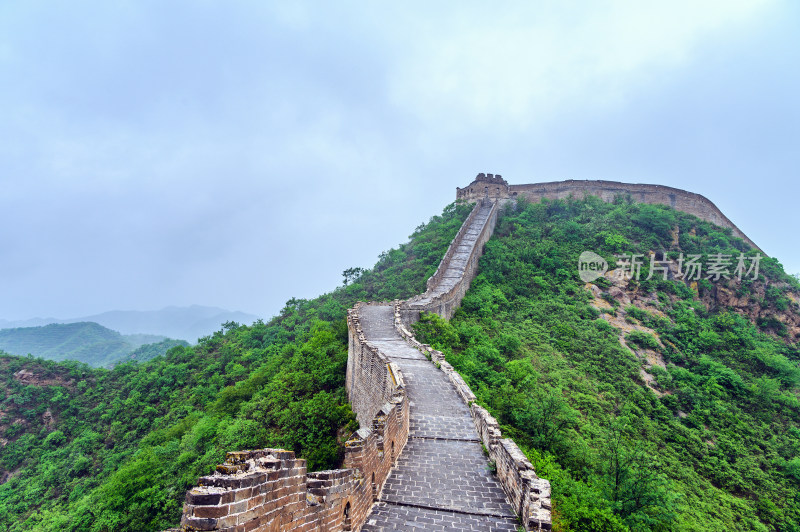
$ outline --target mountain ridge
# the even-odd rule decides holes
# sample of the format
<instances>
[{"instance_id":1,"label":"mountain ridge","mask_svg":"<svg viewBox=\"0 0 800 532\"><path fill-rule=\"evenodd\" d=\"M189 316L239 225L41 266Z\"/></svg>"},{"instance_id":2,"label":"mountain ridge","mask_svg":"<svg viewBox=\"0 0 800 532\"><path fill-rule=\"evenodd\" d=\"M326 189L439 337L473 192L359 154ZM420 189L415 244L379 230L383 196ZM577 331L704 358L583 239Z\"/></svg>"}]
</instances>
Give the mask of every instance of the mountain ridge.
<instances>
[{"instance_id":1,"label":"mountain ridge","mask_svg":"<svg viewBox=\"0 0 800 532\"><path fill-rule=\"evenodd\" d=\"M22 320L10 320L0 319L0 329L7 329L45 326L51 324L64 324L84 322L93 322L123 334L149 334L188 341L195 344L198 339L211 334L220 329L222 324L227 322L252 323L260 317L240 311L232 311L217 307L192 305L187 307L169 306L153 311L114 310L76 318L33 318Z\"/></svg>"},{"instance_id":2,"label":"mountain ridge","mask_svg":"<svg viewBox=\"0 0 800 532\"><path fill-rule=\"evenodd\" d=\"M170 348L176 345L189 345L185 341L171 339L163 336L142 334L125 335L94 322L77 322L62 324L55 323L36 327L9 328L0 330L0 349L10 354L23 357L29 355L55 361L65 361L72 360L86 363L95 367L108 367L125 360L134 360L143 361L166 352Z\"/></svg>"}]
</instances>

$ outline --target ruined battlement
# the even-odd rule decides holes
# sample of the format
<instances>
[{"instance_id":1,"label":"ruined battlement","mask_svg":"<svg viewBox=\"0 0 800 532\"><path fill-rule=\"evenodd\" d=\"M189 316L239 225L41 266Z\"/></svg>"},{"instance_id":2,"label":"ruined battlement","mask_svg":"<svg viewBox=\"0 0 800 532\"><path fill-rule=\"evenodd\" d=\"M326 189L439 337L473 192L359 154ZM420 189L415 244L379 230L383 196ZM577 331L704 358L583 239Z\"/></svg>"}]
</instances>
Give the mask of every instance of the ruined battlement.
<instances>
[{"instance_id":1,"label":"ruined battlement","mask_svg":"<svg viewBox=\"0 0 800 532\"><path fill-rule=\"evenodd\" d=\"M480 173L468 186L461 188L457 187L456 196L457 201L476 201L487 196L492 199L503 200L523 197L532 202L538 202L545 198L552 200L573 197L580 198L592 195L598 197L607 202L612 202L618 195L630 195L633 200L642 203L666 205L722 227L731 229L732 233L743 240L753 248L763 253L757 245L749 238L708 199L702 195L663 185L637 184L598 180L572 180L516 185L510 185L503 179L496 175Z\"/></svg>"},{"instance_id":2,"label":"ruined battlement","mask_svg":"<svg viewBox=\"0 0 800 532\"><path fill-rule=\"evenodd\" d=\"M410 402L401 368L381 349L397 354L397 345L387 341L387 328L412 353L417 348L434 359L446 378L436 389L444 391L452 385L476 431L475 439L465 439L467 448L482 442L497 465L496 493L505 494L510 505L504 514L490 516L507 524L517 522L513 512L518 514L526 530L550 530L550 482L536 476L533 468L513 441L503 438L496 420L474 403L475 397L467 384L444 359L443 355L416 341L406 327L418 319L420 311L435 312L448 319L459 305L477 271L477 265L485 243L493 233L500 203L484 196L480 199L452 242L436 273L428 281L426 292L405 302L383 303L359 303L347 312L348 354L346 385L349 400L361 427L345 444L344 469L308 473L305 459L297 458L293 452L281 449L262 449L228 453L225 463L218 465L213 475L201 477L198 486L187 492L181 524L182 531L329 531L374 529L372 510L390 500L381 496L382 490L392 482L390 473L410 439ZM483 175L480 180L507 191L507 185L501 176ZM366 313L371 321L371 342L366 335L362 323ZM438 508L412 505L397 507L425 512ZM435 501L436 493L417 493L421 488L412 488L411 492ZM468 512L459 517L474 520L477 516ZM389 311L388 320L380 318L383 308ZM427 438L415 436L417 446ZM413 374L420 378L419 368ZM458 474L474 474L464 470Z\"/></svg>"},{"instance_id":3,"label":"ruined battlement","mask_svg":"<svg viewBox=\"0 0 800 532\"><path fill-rule=\"evenodd\" d=\"M487 197L493 200L510 198L509 186L507 182L501 175L479 173L471 184L463 189L457 187L457 200L464 201L476 201Z\"/></svg>"},{"instance_id":4,"label":"ruined battlement","mask_svg":"<svg viewBox=\"0 0 800 532\"><path fill-rule=\"evenodd\" d=\"M294 452L281 449L261 449L227 453L226 461L216 467L215 474L199 478L198 486L187 492L181 522L182 530L231 532L252 531L357 531L361 529L371 508L408 438L409 426L409 402L406 397L404 378L399 368L382 353L367 342L360 325L359 310L363 303L348 311L349 356L348 361L348 390L361 427L345 444L344 469L307 473L306 460L296 458Z\"/></svg>"}]
</instances>

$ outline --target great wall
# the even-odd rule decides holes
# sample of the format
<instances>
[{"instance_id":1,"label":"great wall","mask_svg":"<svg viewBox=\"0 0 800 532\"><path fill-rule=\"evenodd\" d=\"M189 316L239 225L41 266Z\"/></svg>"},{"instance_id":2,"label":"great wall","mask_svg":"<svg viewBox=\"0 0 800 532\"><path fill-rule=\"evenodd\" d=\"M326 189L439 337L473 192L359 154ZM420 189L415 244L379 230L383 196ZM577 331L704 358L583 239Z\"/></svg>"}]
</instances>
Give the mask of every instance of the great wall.
<instances>
[{"instance_id":1,"label":"great wall","mask_svg":"<svg viewBox=\"0 0 800 532\"><path fill-rule=\"evenodd\" d=\"M721 226L759 249L706 197L669 187L601 181L571 181L511 186L500 175L480 174L468 187L457 189L457 200L476 204L450 245L435 274L428 280L425 293L404 301L360 303L347 312L349 342L346 382L348 397L361 428L345 443L344 469L307 473L305 460L296 458L293 452L279 449L230 452L214 474L199 478L199 485L187 493L180 530L225 532L276 531L491 530L550 530L550 482L537 476L532 465L512 440L503 438L497 420L475 402L475 395L439 351L417 341L409 329L424 310L451 319L475 276L484 244L492 235L501 204L521 195L531 201L593 195L610 202L619 194L629 194L635 201L665 204Z\"/></svg>"},{"instance_id":2,"label":"great wall","mask_svg":"<svg viewBox=\"0 0 800 532\"><path fill-rule=\"evenodd\" d=\"M565 199L571 196L579 198L590 195L597 196L606 202L612 202L617 195L630 195L631 199L639 203L662 204L693 215L724 228L730 228L733 234L743 240L756 250L764 252L751 240L710 201L702 195L671 187L661 185L625 183L599 180L573 180L517 185L510 185L499 175L480 173L471 184L464 188L457 188L457 201L472 201L487 196L492 199L501 200L523 197L532 202L538 202L544 199Z\"/></svg>"}]
</instances>

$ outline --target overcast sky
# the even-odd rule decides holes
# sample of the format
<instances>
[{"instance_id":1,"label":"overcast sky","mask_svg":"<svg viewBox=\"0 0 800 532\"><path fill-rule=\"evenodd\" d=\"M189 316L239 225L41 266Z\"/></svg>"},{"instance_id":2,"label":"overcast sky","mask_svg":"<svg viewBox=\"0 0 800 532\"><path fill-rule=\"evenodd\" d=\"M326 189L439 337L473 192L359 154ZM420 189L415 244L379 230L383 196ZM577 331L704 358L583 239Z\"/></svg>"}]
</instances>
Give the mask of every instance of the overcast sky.
<instances>
[{"instance_id":1,"label":"overcast sky","mask_svg":"<svg viewBox=\"0 0 800 532\"><path fill-rule=\"evenodd\" d=\"M373 265L379 253L406 241L415 227L441 211L478 172L500 173L512 184L572 179L601 179L669 185L705 195L767 253L778 258L790 273L800 272L797 226L800 148L800 1L554 2L280 2L143 1L109 2L5 0L0 5L0 318L74 317L110 310L154 310L170 305L209 304L270 317L291 297L313 297L340 285L344 268Z\"/></svg>"}]
</instances>

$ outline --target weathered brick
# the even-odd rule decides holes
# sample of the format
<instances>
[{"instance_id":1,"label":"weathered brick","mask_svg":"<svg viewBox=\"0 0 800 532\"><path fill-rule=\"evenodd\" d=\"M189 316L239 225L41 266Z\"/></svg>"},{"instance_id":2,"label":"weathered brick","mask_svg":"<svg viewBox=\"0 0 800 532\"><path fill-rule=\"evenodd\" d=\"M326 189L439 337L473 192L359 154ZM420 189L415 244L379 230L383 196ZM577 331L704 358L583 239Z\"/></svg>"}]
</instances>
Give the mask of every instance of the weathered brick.
<instances>
[{"instance_id":1,"label":"weathered brick","mask_svg":"<svg viewBox=\"0 0 800 532\"><path fill-rule=\"evenodd\" d=\"M186 500L187 503L193 505L214 505L219 504L223 493L213 493L197 492L194 490L187 491Z\"/></svg>"},{"instance_id":2,"label":"weathered brick","mask_svg":"<svg viewBox=\"0 0 800 532\"><path fill-rule=\"evenodd\" d=\"M223 506L199 506L194 509L193 516L200 518L218 518L223 517L228 515L230 508L227 504Z\"/></svg>"},{"instance_id":3,"label":"weathered brick","mask_svg":"<svg viewBox=\"0 0 800 532\"><path fill-rule=\"evenodd\" d=\"M210 531L216 529L218 523L217 519L209 518L201 518L189 517L184 520L183 523L185 526L194 528L195 530L202 531Z\"/></svg>"}]
</instances>

